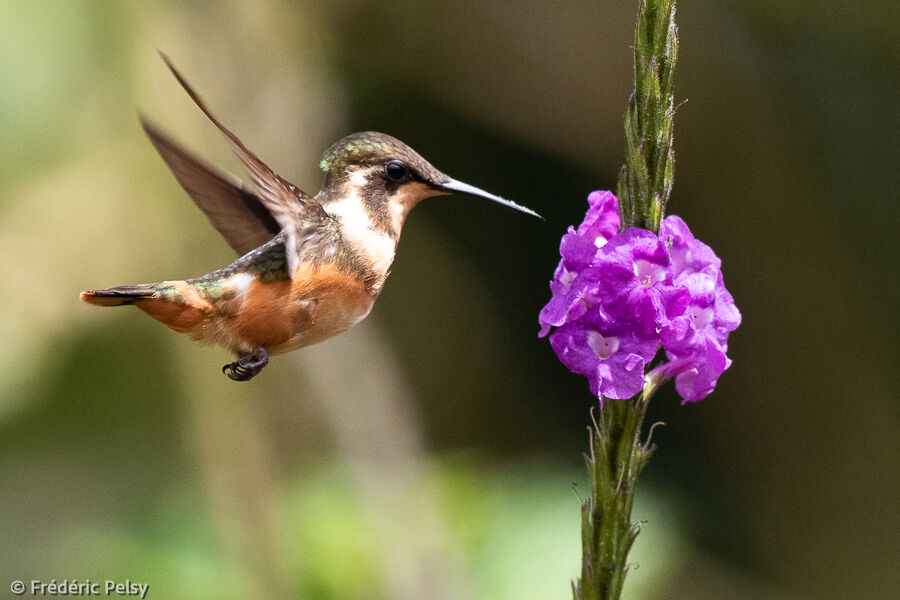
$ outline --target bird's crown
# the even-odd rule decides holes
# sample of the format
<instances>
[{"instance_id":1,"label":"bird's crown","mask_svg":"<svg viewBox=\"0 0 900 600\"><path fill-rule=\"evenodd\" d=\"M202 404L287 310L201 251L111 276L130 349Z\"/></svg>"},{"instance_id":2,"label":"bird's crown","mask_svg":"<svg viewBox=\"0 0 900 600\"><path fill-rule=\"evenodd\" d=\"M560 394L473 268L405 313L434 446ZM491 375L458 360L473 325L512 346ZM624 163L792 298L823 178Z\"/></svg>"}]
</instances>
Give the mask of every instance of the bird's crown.
<instances>
[{"instance_id":1,"label":"bird's crown","mask_svg":"<svg viewBox=\"0 0 900 600\"><path fill-rule=\"evenodd\" d=\"M394 160L400 161L418 174L421 178L434 183L442 183L450 179L434 167L420 155L406 144L389 135L377 132L362 132L346 136L326 150L320 163L320 168L328 174L345 174L349 169L362 168L384 164Z\"/></svg>"}]
</instances>

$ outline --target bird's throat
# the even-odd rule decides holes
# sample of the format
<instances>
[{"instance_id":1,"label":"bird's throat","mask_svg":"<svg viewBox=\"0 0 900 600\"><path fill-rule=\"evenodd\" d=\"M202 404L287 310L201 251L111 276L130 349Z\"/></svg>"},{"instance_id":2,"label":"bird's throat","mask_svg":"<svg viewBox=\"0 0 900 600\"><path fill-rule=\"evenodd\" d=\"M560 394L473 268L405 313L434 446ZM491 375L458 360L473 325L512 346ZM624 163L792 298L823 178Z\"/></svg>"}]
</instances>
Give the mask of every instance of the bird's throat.
<instances>
[{"instance_id":1,"label":"bird's throat","mask_svg":"<svg viewBox=\"0 0 900 600\"><path fill-rule=\"evenodd\" d=\"M359 194L355 189L339 199L328 203L324 207L329 214L339 220L342 240L371 271L376 278L381 281L386 277L394 258L399 235L393 235L376 224Z\"/></svg>"}]
</instances>

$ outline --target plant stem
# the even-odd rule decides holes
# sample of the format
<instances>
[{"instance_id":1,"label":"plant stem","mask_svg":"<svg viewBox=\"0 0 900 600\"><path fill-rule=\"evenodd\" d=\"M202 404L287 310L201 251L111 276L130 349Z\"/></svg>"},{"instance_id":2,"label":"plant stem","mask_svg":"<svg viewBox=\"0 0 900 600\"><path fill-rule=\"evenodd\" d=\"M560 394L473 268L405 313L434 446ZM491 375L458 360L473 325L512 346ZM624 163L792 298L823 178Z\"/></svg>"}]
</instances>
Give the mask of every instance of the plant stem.
<instances>
[{"instance_id":1,"label":"plant stem","mask_svg":"<svg viewBox=\"0 0 900 600\"><path fill-rule=\"evenodd\" d=\"M622 229L634 226L657 232L665 213L665 207L672 189L674 168L673 134L674 108L673 76L678 54L678 31L674 21L676 0L640 0L639 10L634 39L634 90L629 98L625 118L626 151L624 164L620 170L617 191L619 202Z\"/></svg>"},{"instance_id":2,"label":"plant stem","mask_svg":"<svg viewBox=\"0 0 900 600\"><path fill-rule=\"evenodd\" d=\"M651 389L649 394L643 393L629 400L607 400L599 412L599 417L590 429L590 454L586 456L592 496L582 504L582 572L580 580L573 585L575 600L614 600L619 598L628 568L627 555L639 531L640 523L631 524L631 512L638 477L654 449L640 442L640 433Z\"/></svg>"},{"instance_id":3,"label":"plant stem","mask_svg":"<svg viewBox=\"0 0 900 600\"><path fill-rule=\"evenodd\" d=\"M673 131L674 113L673 75L678 53L678 33L675 20L676 0L640 0L634 40L634 89L628 101L625 118L626 152L617 187L620 216L620 229L639 227L655 232L659 229L672 188L674 169ZM582 503L582 561L581 578L573 584L574 600L618 600L628 571L627 556L642 524L631 522L631 513L638 477L654 449L639 439L649 399L658 387L657 377L647 382L642 393L629 400L602 400L598 418L591 427L590 454L586 456L592 496Z\"/></svg>"}]
</instances>

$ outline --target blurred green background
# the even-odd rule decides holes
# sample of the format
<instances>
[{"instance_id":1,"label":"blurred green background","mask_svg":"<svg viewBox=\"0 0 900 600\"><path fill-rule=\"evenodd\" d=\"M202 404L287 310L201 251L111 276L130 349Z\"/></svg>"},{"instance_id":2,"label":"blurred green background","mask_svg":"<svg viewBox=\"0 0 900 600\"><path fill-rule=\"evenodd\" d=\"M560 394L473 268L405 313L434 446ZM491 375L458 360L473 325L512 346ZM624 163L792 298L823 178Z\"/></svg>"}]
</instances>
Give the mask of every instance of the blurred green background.
<instances>
[{"instance_id":1,"label":"blurred green background","mask_svg":"<svg viewBox=\"0 0 900 600\"><path fill-rule=\"evenodd\" d=\"M590 395L585 380L566 371L535 333L563 231L582 218L590 190L614 188L623 149L622 112L631 85L630 45L637 2L360 1L90 2L0 2L0 475L0 598L13 580L112 579L149 583L153 599L373 599L566 598L579 568L579 508ZM681 49L677 86L676 177L670 212L684 216L696 235L717 250L744 321L729 343L734 363L711 398L682 408L670 387L652 402L650 419L669 423L653 434L659 450L645 473L634 517L649 520L635 547L628 598L894 598L900 582L900 418L898 414L898 118L900 13L895 2L712 0L679 5ZM410 216L387 289L366 322L327 343L276 358L253 383L233 385L218 370L230 357L220 349L198 346L132 309L102 310L78 302L80 289L199 275L232 261L231 251L180 189L138 126L137 108L215 163L240 172L224 141L180 89L155 52L165 50L228 126L282 175L315 193L320 151L349 132L372 129L397 135L450 175L535 208L549 219L547 224L472 198L428 200Z\"/></svg>"}]
</instances>

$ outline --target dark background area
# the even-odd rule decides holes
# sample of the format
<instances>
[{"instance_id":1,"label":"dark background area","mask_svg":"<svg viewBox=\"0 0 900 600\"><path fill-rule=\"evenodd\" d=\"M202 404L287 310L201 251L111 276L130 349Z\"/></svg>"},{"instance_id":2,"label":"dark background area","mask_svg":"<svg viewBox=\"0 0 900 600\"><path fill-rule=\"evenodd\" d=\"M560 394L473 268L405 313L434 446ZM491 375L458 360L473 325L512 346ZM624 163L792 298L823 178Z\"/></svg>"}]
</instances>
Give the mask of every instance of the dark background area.
<instances>
[{"instance_id":1,"label":"dark background area","mask_svg":"<svg viewBox=\"0 0 900 600\"><path fill-rule=\"evenodd\" d=\"M592 398L584 379L566 371L536 330L565 228L582 220L589 191L614 188L624 146L622 116L631 85L630 45L637 5L632 2L270 2L247 3L7 2L0 9L0 281L0 598L12 580L115 579L150 583L150 598L566 598L579 566L578 499ZM626 598L890 598L898 587L900 461L898 398L897 164L900 11L891 3L731 1L679 4L680 60L677 68L676 182L669 208L722 257L725 279L744 317L728 346L734 363L710 398L684 407L669 386L650 405L658 451L645 472L634 517L649 521L636 545ZM139 109L215 164L240 172L225 143L169 76L155 49L168 53L221 119L278 172L311 193L318 189L320 152L349 132L371 129L396 135L449 175L536 209L547 224L469 197L436 198L419 205L407 221L389 282L367 321L331 341L274 359L259 378L235 386L218 373L228 354L192 343L132 309L100 310L77 302L80 289L194 276L228 263L234 256L169 174L137 123Z\"/></svg>"}]
</instances>

